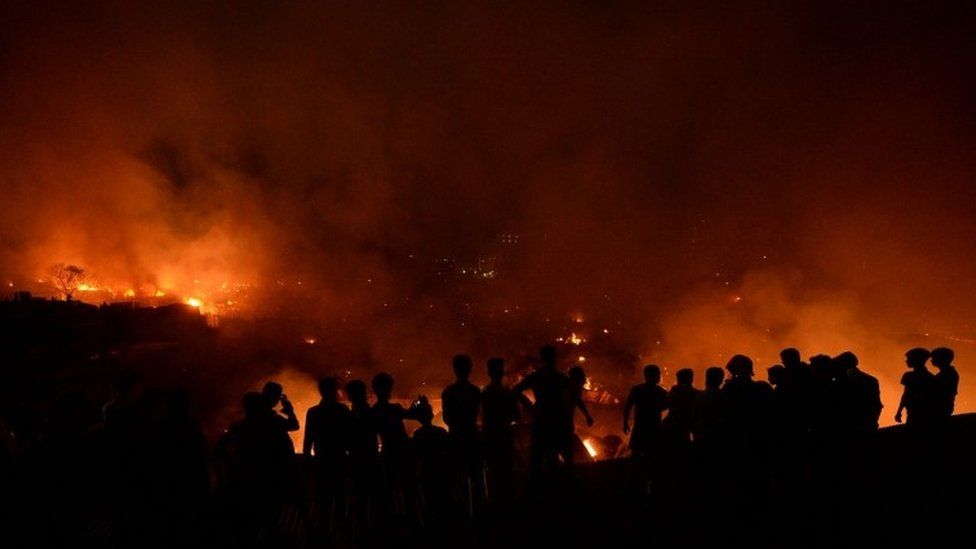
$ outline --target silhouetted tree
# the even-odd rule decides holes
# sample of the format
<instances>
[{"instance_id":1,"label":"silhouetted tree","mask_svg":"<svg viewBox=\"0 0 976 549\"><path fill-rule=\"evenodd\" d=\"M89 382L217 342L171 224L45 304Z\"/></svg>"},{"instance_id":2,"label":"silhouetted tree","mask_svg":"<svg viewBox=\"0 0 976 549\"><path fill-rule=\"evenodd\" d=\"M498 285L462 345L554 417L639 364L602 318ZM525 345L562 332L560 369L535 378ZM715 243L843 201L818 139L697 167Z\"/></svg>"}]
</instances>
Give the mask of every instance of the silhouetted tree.
<instances>
[{"instance_id":1,"label":"silhouetted tree","mask_svg":"<svg viewBox=\"0 0 976 549\"><path fill-rule=\"evenodd\" d=\"M87 274L84 269L75 265L58 264L54 266L54 280L59 292L63 294L66 301L71 301L74 294L82 283L86 280Z\"/></svg>"}]
</instances>

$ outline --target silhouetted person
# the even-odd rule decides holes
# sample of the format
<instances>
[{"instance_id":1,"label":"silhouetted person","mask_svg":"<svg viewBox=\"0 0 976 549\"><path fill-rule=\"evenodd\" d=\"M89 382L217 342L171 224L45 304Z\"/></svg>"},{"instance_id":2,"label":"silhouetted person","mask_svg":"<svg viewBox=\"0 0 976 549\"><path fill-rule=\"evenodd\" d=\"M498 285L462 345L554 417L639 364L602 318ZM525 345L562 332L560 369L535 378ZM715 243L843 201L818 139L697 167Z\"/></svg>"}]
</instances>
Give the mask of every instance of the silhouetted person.
<instances>
[{"instance_id":1,"label":"silhouetted person","mask_svg":"<svg viewBox=\"0 0 976 549\"><path fill-rule=\"evenodd\" d=\"M946 347L939 347L931 351L931 361L938 371L935 375L934 383L936 404L936 411L940 417L951 417L954 411L954 403L958 392L959 376L958 372L953 365L954 351Z\"/></svg>"},{"instance_id":2,"label":"silhouetted person","mask_svg":"<svg viewBox=\"0 0 976 549\"><path fill-rule=\"evenodd\" d=\"M190 394L185 390L179 389L168 392L167 396L166 415L163 424L163 443L165 456L162 469L166 475L168 489L174 494L175 504L179 507L178 512L185 513L186 520L192 520L209 488L209 473L207 451L207 442L197 421L190 413Z\"/></svg>"},{"instance_id":3,"label":"silhouetted person","mask_svg":"<svg viewBox=\"0 0 976 549\"><path fill-rule=\"evenodd\" d=\"M724 426L725 415L724 396L720 390L725 376L724 370L716 365L706 369L705 376L705 389L699 397L696 403L694 417L694 437L696 445L702 447L705 452L715 451L721 444Z\"/></svg>"},{"instance_id":4,"label":"silhouetted person","mask_svg":"<svg viewBox=\"0 0 976 549\"><path fill-rule=\"evenodd\" d=\"M421 425L412 435L418 467L418 475L428 516L435 519L445 511L451 497L450 472L451 467L451 445L450 436L446 430L432 424L434 414L427 398L422 396L413 406L414 415Z\"/></svg>"},{"instance_id":5,"label":"silhouetted person","mask_svg":"<svg viewBox=\"0 0 976 549\"><path fill-rule=\"evenodd\" d=\"M585 370L580 366L576 365L569 368L568 375L572 386L574 405L581 411L588 426L592 426L594 422L583 397L587 380Z\"/></svg>"},{"instance_id":6,"label":"silhouetted person","mask_svg":"<svg viewBox=\"0 0 976 549\"><path fill-rule=\"evenodd\" d=\"M514 468L515 452L514 423L520 419L519 401L515 393L503 384L504 372L504 360L500 358L492 358L488 360L487 367L490 383L481 391L481 405L483 448L489 479L488 494L490 498L495 498L496 486L510 478Z\"/></svg>"},{"instance_id":7,"label":"silhouetted person","mask_svg":"<svg viewBox=\"0 0 976 549\"><path fill-rule=\"evenodd\" d=\"M788 422L786 415L789 413L789 391L786 385L786 374L785 367L780 364L776 364L767 368L767 382L772 388L771 404L773 413L772 422L772 426L774 433L778 440L782 440L782 437L789 428L787 424Z\"/></svg>"},{"instance_id":8,"label":"silhouetted person","mask_svg":"<svg viewBox=\"0 0 976 549\"><path fill-rule=\"evenodd\" d=\"M533 392L534 398L531 432L531 467L536 475L546 470L552 470L558 466L558 460L561 455L566 464L571 466L573 457L573 410L575 405L571 383L568 377L556 368L557 353L556 348L551 345L544 345L540 351L542 366L529 374L512 389L518 395L529 389Z\"/></svg>"},{"instance_id":9,"label":"silhouetted person","mask_svg":"<svg viewBox=\"0 0 976 549\"><path fill-rule=\"evenodd\" d=\"M570 379L574 408L572 412L573 417L572 422L572 439L574 460L591 461L593 458L583 441L577 433L575 426L575 409L579 408L588 427L595 423L589 411L584 398L585 389L587 382L587 377L583 368L577 364L568 369L568 376Z\"/></svg>"},{"instance_id":10,"label":"silhouetted person","mask_svg":"<svg viewBox=\"0 0 976 549\"><path fill-rule=\"evenodd\" d=\"M782 406L783 414L781 423L784 429L784 433L792 443L798 443L808 437L817 419L817 409L816 396L817 390L812 367L801 359L800 352L794 348L785 348L780 353L781 362L783 366L782 381L776 390L780 393L777 398Z\"/></svg>"},{"instance_id":11,"label":"silhouetted person","mask_svg":"<svg viewBox=\"0 0 976 549\"><path fill-rule=\"evenodd\" d=\"M233 424L218 443L216 450L217 459L222 468L224 498L231 509L231 514L235 522L230 532L249 542L273 528L288 491L287 486L294 449L289 437L269 412L267 396L257 392L249 392L243 396L244 419Z\"/></svg>"},{"instance_id":12,"label":"silhouetted person","mask_svg":"<svg viewBox=\"0 0 976 549\"><path fill-rule=\"evenodd\" d=\"M925 366L930 356L930 352L923 348L913 348L906 352L906 363L910 370L903 375L901 383L904 387L903 393L895 417L896 422L902 423L902 411L907 411L906 424L916 426L929 426L937 414L935 400L935 378Z\"/></svg>"},{"instance_id":13,"label":"silhouetted person","mask_svg":"<svg viewBox=\"0 0 976 549\"><path fill-rule=\"evenodd\" d=\"M354 379L347 382L344 389L350 404L349 424L348 429L349 468L353 482L355 498L355 513L360 524L368 522L370 515L370 499L376 495L379 484L377 480L380 475L378 456L378 436L372 409L368 400L366 383L361 380Z\"/></svg>"},{"instance_id":14,"label":"silhouetted person","mask_svg":"<svg viewBox=\"0 0 976 549\"><path fill-rule=\"evenodd\" d=\"M322 505L313 509L321 513L316 522L332 526L338 514L338 503L344 487L343 483L347 470L347 455L350 445L351 412L346 405L338 401L338 383L335 377L326 376L319 379L318 384L320 402L307 410L306 416L302 451L305 456L313 456L312 461L317 490L317 499Z\"/></svg>"},{"instance_id":15,"label":"silhouetted person","mask_svg":"<svg viewBox=\"0 0 976 549\"><path fill-rule=\"evenodd\" d=\"M344 388L347 397L351 403L348 441L351 461L355 464L374 460L378 452L377 438L378 434L371 407L368 400L367 387L364 381L356 379L348 381Z\"/></svg>"},{"instance_id":16,"label":"silhouetted person","mask_svg":"<svg viewBox=\"0 0 976 549\"><path fill-rule=\"evenodd\" d=\"M783 389L785 380L785 367L779 363L767 368L767 380L774 391Z\"/></svg>"},{"instance_id":17,"label":"silhouetted person","mask_svg":"<svg viewBox=\"0 0 976 549\"><path fill-rule=\"evenodd\" d=\"M682 368L676 374L676 383L668 393L667 401L668 409L668 414L663 421L663 426L670 436L673 443L679 445L684 445L691 441L691 435L694 425L694 415L696 404L701 392L693 386L694 378L694 371L689 368Z\"/></svg>"},{"instance_id":18,"label":"silhouetted person","mask_svg":"<svg viewBox=\"0 0 976 549\"><path fill-rule=\"evenodd\" d=\"M101 487L92 473L95 465L88 457L90 442L89 433L99 420L99 409L88 402L81 392L70 391L61 395L54 401L46 430L21 456L21 464L13 478L1 479L7 481L0 488L0 502L10 496L14 498L6 510L15 512L17 526L30 533L29 540L6 537L2 540L4 547L68 547L77 545L77 537L90 520L99 516L100 502L95 495ZM125 480L136 482L135 488L143 489L146 479L133 475ZM4 527L9 516L0 517L0 533L10 535ZM12 489L15 483L21 483L22 489L16 496ZM132 518L131 514L125 515L116 513L116 517Z\"/></svg>"},{"instance_id":19,"label":"silhouetted person","mask_svg":"<svg viewBox=\"0 0 976 549\"><path fill-rule=\"evenodd\" d=\"M765 451L768 440L772 418L772 390L767 382L752 380L754 373L752 360L744 355L734 355L729 361L726 367L731 376L722 389L726 404L729 441L742 457L746 455L762 455Z\"/></svg>"},{"instance_id":20,"label":"silhouetted person","mask_svg":"<svg viewBox=\"0 0 976 549\"><path fill-rule=\"evenodd\" d=\"M642 457L650 455L659 441L663 413L668 408L667 399L667 391L659 385L661 378L660 366L651 364L644 367L643 374L646 382L634 386L629 393L623 410L623 432L630 435L629 445L635 457ZM633 429L630 422L632 409L634 413Z\"/></svg>"},{"instance_id":21,"label":"silhouetted person","mask_svg":"<svg viewBox=\"0 0 976 549\"><path fill-rule=\"evenodd\" d=\"M464 474L473 481L479 481L481 476L480 443L477 422L481 397L481 390L469 380L472 368L471 356L460 354L453 357L452 368L457 380L442 391L442 414L454 447L462 461Z\"/></svg>"},{"instance_id":22,"label":"silhouetted person","mask_svg":"<svg viewBox=\"0 0 976 549\"><path fill-rule=\"evenodd\" d=\"M349 445L351 415L349 408L338 400L338 385L335 377L322 377L317 384L321 398L320 403L307 409L303 445L303 453L309 456L313 453L320 464L326 467L340 467Z\"/></svg>"},{"instance_id":23,"label":"silhouetted person","mask_svg":"<svg viewBox=\"0 0 976 549\"><path fill-rule=\"evenodd\" d=\"M381 444L381 453L385 462L393 474L400 474L404 473L403 466L409 461L409 439L403 421L407 419L415 419L414 411L406 409L398 403L391 402L392 393L394 382L392 376L386 373L380 373L373 377L371 385L377 401L372 405L372 414Z\"/></svg>"},{"instance_id":24,"label":"silhouetted person","mask_svg":"<svg viewBox=\"0 0 976 549\"><path fill-rule=\"evenodd\" d=\"M880 395L880 387L877 379L858 368L859 361L854 353L847 351L834 358L843 373L841 384L845 391L845 406L851 430L862 435L878 430L879 419L883 406Z\"/></svg>"},{"instance_id":25,"label":"silhouetted person","mask_svg":"<svg viewBox=\"0 0 976 549\"><path fill-rule=\"evenodd\" d=\"M266 477L277 477L282 469L287 467L290 459L294 452L290 437L275 422L275 420L268 412L266 395L249 391L242 399L242 406L244 410L244 418L231 426L225 436L224 446L229 446L242 479L248 483Z\"/></svg>"},{"instance_id":26,"label":"silhouetted person","mask_svg":"<svg viewBox=\"0 0 976 549\"><path fill-rule=\"evenodd\" d=\"M408 409L397 403L391 402L394 380L390 374L380 372L372 380L371 384L376 400L372 408L372 415L380 441L380 460L386 475L388 495L392 496L391 505L385 517L413 518L416 504L416 477L415 464L410 442L404 423L406 419L416 420L419 414L418 410L412 407Z\"/></svg>"},{"instance_id":27,"label":"silhouetted person","mask_svg":"<svg viewBox=\"0 0 976 549\"><path fill-rule=\"evenodd\" d=\"M283 392L283 388L278 382L270 381L263 386L262 393L265 398L272 424L276 425L286 433L299 430L300 426L292 404ZM280 414L276 409L279 404L281 405Z\"/></svg>"}]
</instances>

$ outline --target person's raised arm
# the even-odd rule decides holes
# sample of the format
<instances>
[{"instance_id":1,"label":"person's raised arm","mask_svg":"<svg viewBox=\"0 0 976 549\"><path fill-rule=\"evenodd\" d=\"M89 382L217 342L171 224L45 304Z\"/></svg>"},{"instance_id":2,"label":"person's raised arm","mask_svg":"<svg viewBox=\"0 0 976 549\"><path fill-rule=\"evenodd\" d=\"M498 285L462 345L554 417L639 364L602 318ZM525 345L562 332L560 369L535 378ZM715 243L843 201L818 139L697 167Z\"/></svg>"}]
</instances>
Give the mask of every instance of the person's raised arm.
<instances>
[{"instance_id":1,"label":"person's raised arm","mask_svg":"<svg viewBox=\"0 0 976 549\"><path fill-rule=\"evenodd\" d=\"M397 404L395 409L399 410L401 419L405 419L419 422L422 415L421 407L415 406L411 406L407 408ZM427 401L426 397L422 396L418 396L418 401ZM442 418L444 413L442 408Z\"/></svg>"},{"instance_id":2,"label":"person's raised arm","mask_svg":"<svg viewBox=\"0 0 976 549\"><path fill-rule=\"evenodd\" d=\"M300 426L299 421L296 415L292 404L284 394L281 398L282 410L286 417L286 430L290 432L299 430Z\"/></svg>"},{"instance_id":3,"label":"person's raised arm","mask_svg":"<svg viewBox=\"0 0 976 549\"><path fill-rule=\"evenodd\" d=\"M624 434L628 434L630 431L630 420L631 410L634 404L634 391L632 388L629 393L624 407L623 416L623 430Z\"/></svg>"}]
</instances>

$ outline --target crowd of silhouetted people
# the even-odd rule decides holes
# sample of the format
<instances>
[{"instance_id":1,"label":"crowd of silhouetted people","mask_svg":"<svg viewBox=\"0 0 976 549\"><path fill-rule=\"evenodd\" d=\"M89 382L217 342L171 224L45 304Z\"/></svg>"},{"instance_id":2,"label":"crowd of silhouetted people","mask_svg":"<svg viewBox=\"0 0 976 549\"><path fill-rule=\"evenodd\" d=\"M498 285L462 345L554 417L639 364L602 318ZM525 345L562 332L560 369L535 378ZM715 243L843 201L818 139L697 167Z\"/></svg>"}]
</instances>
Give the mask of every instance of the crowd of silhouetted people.
<instances>
[{"instance_id":1,"label":"crowd of silhouetted people","mask_svg":"<svg viewBox=\"0 0 976 549\"><path fill-rule=\"evenodd\" d=\"M195 546L205 540L209 545L248 546L382 545L422 533L454 531L456 540L510 517L516 501L548 501L565 496L575 481L575 463L584 451L575 427L577 410L588 425L594 423L583 394L587 376L579 365L561 372L555 347L546 344L539 353L540 366L509 387L503 358L487 360L488 385L480 388L470 381L474 361L467 355L456 355L451 363L456 380L440 394L443 428L434 424L435 412L426 395L405 406L393 400L394 377L380 372L367 382L324 376L318 384L321 401L306 411L300 461L290 435L303 424L280 384L271 382L241 398L242 418L229 426L211 450L191 414L188 393L147 388L138 374L125 370L114 379L112 400L99 410L74 392L57 399L43 424L36 416L6 417L3 468L8 497L4 510L10 532L27 533L40 546ZM798 349L785 348L765 381L756 380L752 359L735 354L724 368L707 367L703 388L696 387L693 369L680 369L670 390L661 386L662 369L654 364L643 367L644 382L631 389L623 405L622 432L628 435L633 468L628 480L637 501L648 494L665 493L676 510L691 500L707 518L710 505L727 505L730 492L742 508L776 497L790 503L797 493L810 501L829 502L839 486L861 486L863 470L876 458L872 444L883 411L878 380L860 368L855 354L817 355L804 362ZM959 381L951 348L908 350L903 394L894 418L922 438L939 430L953 413ZM410 435L405 421L415 422ZM665 467L668 475L650 472Z\"/></svg>"}]
</instances>

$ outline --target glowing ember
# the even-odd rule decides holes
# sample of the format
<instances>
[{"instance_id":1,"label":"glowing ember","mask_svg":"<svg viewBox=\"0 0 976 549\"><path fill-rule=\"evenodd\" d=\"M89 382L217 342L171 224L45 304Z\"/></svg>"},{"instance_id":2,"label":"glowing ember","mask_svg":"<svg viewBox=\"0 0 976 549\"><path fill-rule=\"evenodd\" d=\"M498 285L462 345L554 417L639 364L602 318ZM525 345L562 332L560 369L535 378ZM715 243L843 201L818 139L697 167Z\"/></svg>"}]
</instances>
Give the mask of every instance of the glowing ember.
<instances>
[{"instance_id":1,"label":"glowing ember","mask_svg":"<svg viewBox=\"0 0 976 549\"><path fill-rule=\"evenodd\" d=\"M317 340L315 337L306 337L303 342L309 345L313 345L316 344Z\"/></svg>"},{"instance_id":2,"label":"glowing ember","mask_svg":"<svg viewBox=\"0 0 976 549\"><path fill-rule=\"evenodd\" d=\"M583 444L591 457L592 458L598 458L599 453L593 444L591 438L586 438L583 440Z\"/></svg>"}]
</instances>

